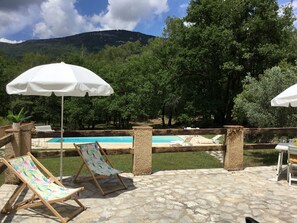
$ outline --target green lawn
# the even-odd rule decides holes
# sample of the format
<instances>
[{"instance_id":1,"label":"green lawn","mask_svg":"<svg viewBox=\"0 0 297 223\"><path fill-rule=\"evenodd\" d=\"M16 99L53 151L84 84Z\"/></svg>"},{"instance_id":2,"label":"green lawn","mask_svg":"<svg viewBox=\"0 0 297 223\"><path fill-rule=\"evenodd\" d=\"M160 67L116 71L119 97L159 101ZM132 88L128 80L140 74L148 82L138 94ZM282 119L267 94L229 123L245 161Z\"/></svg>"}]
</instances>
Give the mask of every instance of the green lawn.
<instances>
[{"instance_id":1,"label":"green lawn","mask_svg":"<svg viewBox=\"0 0 297 223\"><path fill-rule=\"evenodd\" d=\"M163 153L153 154L153 171L167 170L186 169L213 168L223 168L222 164L218 160L204 152L180 152L178 153ZM276 165L278 157L278 152L274 149L264 150L248 150L244 151L244 166L263 166ZM126 172L131 172L132 168L132 155L126 154L122 155L108 155L115 168L122 170ZM70 176L76 174L81 163L81 157L63 157L63 176ZM59 166L60 158L40 158L39 161L51 172L56 176L59 176ZM4 180L4 174L0 174L0 185L2 185ZM82 173L87 173L85 167Z\"/></svg>"},{"instance_id":2,"label":"green lawn","mask_svg":"<svg viewBox=\"0 0 297 223\"><path fill-rule=\"evenodd\" d=\"M153 171L164 170L190 169L209 168L221 168L222 164L215 158L204 152L178 152L176 153L163 153L153 154Z\"/></svg>"},{"instance_id":3,"label":"green lawn","mask_svg":"<svg viewBox=\"0 0 297 223\"><path fill-rule=\"evenodd\" d=\"M265 166L276 165L278 160L278 151L277 151L274 149L266 149L262 150L245 150L244 153L244 165L245 167L254 166ZM284 156L284 161L285 163L286 159Z\"/></svg>"}]
</instances>

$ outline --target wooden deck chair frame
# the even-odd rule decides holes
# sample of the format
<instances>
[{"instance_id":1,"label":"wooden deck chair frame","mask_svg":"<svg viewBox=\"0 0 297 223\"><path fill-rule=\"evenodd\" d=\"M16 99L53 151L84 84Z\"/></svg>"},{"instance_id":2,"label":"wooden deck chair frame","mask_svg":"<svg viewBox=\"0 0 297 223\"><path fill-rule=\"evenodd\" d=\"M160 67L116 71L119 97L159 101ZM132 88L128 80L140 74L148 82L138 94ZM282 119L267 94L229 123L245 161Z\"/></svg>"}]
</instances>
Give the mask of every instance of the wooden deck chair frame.
<instances>
[{"instance_id":1,"label":"wooden deck chair frame","mask_svg":"<svg viewBox=\"0 0 297 223\"><path fill-rule=\"evenodd\" d=\"M65 197L53 200L46 200L26 181L13 167L9 162L13 159L7 160L1 157L0 161L6 165L10 171L12 171L22 182L21 184L10 198L4 207L0 212L5 214L12 211L16 211L20 209L24 209L29 208L45 205L61 222L65 223L72 219L87 208L80 202L79 202L77 198L73 198L74 194L85 188L82 187L78 188L75 192ZM65 202L70 199L74 200L78 204L79 208L71 214L71 216L65 218L61 216L55 208L50 204L55 203ZM40 169L46 173L49 179L54 183L61 187L65 187L29 152L28 154L36 165ZM14 203L18 197L25 188L27 188L33 192L33 194L30 198L17 203ZM21 156L24 157L26 156Z\"/></svg>"},{"instance_id":2,"label":"wooden deck chair frame","mask_svg":"<svg viewBox=\"0 0 297 223\"><path fill-rule=\"evenodd\" d=\"M94 180L95 184L103 196L110 193L120 190L127 189L127 187L119 174L114 174L119 180L121 186L116 187L108 190L103 190L103 189L97 179L100 179L109 177L111 176L107 176L94 173L89 167L88 165L87 165L82 153L81 152L79 147L85 145L95 144L98 147L96 147L103 157L108 165L113 168L114 168L107 155L102 148L98 142L93 143L75 144L74 145L78 152L82 160L82 163L79 169L77 174L75 176L73 181L76 182L82 182ZM91 176L81 177L78 179L79 174L85 165L87 169Z\"/></svg>"},{"instance_id":3,"label":"wooden deck chair frame","mask_svg":"<svg viewBox=\"0 0 297 223\"><path fill-rule=\"evenodd\" d=\"M195 137L193 136L189 136L187 137L182 141L173 141L168 145L173 146L192 146L191 140Z\"/></svg>"}]
</instances>

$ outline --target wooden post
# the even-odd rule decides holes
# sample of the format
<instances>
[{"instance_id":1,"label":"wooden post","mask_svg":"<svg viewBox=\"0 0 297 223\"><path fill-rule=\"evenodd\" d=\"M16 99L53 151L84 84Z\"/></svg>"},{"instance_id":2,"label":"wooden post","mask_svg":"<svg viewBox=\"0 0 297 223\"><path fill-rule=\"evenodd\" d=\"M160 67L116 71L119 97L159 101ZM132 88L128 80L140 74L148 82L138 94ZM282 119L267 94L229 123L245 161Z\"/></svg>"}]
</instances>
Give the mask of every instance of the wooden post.
<instances>
[{"instance_id":1,"label":"wooden post","mask_svg":"<svg viewBox=\"0 0 297 223\"><path fill-rule=\"evenodd\" d=\"M26 154L31 151L31 131L33 127L33 123L28 123L30 124L25 124L21 126L20 130L9 129L5 130L6 134L11 134L11 132L14 136L14 137L13 141L5 146L5 157L18 157ZM18 178L12 173L8 170L6 170L5 173L5 183L10 184L18 184L19 182Z\"/></svg>"},{"instance_id":2,"label":"wooden post","mask_svg":"<svg viewBox=\"0 0 297 223\"><path fill-rule=\"evenodd\" d=\"M6 134L5 132L6 130L11 128L11 125L4 125L6 126L1 126L0 129L0 138L4 137Z\"/></svg>"},{"instance_id":3,"label":"wooden post","mask_svg":"<svg viewBox=\"0 0 297 223\"><path fill-rule=\"evenodd\" d=\"M133 159L133 169L132 171L134 175L138 175L151 174L152 170L152 127L146 126L141 126L139 127L133 127L134 132L133 135L133 152L134 150Z\"/></svg>"},{"instance_id":4,"label":"wooden post","mask_svg":"<svg viewBox=\"0 0 297 223\"><path fill-rule=\"evenodd\" d=\"M223 127L227 128L225 142L226 146L226 150L224 156L224 168L231 171L236 170L242 170L243 168L243 147L244 143L243 140L244 136L243 133L244 129L243 126L236 126L228 125Z\"/></svg>"}]
</instances>

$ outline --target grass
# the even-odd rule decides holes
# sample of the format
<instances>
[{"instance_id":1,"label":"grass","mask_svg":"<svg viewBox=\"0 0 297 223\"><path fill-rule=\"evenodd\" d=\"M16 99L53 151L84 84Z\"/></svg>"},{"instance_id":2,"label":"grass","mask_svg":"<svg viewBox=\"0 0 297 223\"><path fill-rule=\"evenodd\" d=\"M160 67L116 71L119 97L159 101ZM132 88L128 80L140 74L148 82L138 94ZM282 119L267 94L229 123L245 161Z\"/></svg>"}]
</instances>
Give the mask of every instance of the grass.
<instances>
[{"instance_id":1,"label":"grass","mask_svg":"<svg viewBox=\"0 0 297 223\"><path fill-rule=\"evenodd\" d=\"M211 156L204 152L178 152L176 153L161 153L153 154L153 160L152 164L153 168L153 171L164 170L190 169L209 168L221 168L222 164L215 158Z\"/></svg>"},{"instance_id":2,"label":"grass","mask_svg":"<svg viewBox=\"0 0 297 223\"><path fill-rule=\"evenodd\" d=\"M153 167L153 171L164 170L186 169L201 168L211 168L222 167L219 161L213 157L203 152L185 152L183 153L165 153L153 154L153 161L152 163ZM111 161L115 168L128 172L132 172L132 155L126 154L121 155L108 155ZM71 176L77 173L79 167L82 162L80 157L63 157L63 176ZM59 176L60 158L40 158L39 161L55 176ZM2 185L4 181L4 173L0 175L0 185ZM87 173L86 169L84 168L82 173Z\"/></svg>"},{"instance_id":3,"label":"grass","mask_svg":"<svg viewBox=\"0 0 297 223\"><path fill-rule=\"evenodd\" d=\"M262 150L245 150L244 153L244 165L245 167L260 166L265 166L276 165L278 160L278 151L274 149L264 149ZM286 161L286 160L285 156L283 160Z\"/></svg>"},{"instance_id":4,"label":"grass","mask_svg":"<svg viewBox=\"0 0 297 223\"><path fill-rule=\"evenodd\" d=\"M187 169L212 168L223 168L222 164L218 160L204 152L180 152L176 153L161 153L153 154L152 166L154 171L168 170ZM278 153L275 149L267 149L263 150L244 150L244 167L253 166L262 166L277 165ZM115 168L128 172L132 172L132 155L126 154L121 155L108 155ZM77 173L79 167L81 163L81 157L63 157L63 176L71 176ZM55 176L59 176L60 158L40 158L39 161ZM4 181L4 172L0 176L0 185L2 185ZM82 173L87 173L86 169L84 168Z\"/></svg>"}]
</instances>

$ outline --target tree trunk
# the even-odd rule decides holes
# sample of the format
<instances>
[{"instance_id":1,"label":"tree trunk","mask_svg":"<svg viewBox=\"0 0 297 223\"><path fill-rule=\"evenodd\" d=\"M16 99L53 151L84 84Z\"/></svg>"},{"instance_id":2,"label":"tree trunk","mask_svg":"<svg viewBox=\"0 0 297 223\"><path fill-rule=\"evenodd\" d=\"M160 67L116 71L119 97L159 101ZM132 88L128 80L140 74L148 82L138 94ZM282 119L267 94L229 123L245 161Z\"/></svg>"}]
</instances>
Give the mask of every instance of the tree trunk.
<instances>
[{"instance_id":1,"label":"tree trunk","mask_svg":"<svg viewBox=\"0 0 297 223\"><path fill-rule=\"evenodd\" d=\"M165 104L163 104L162 111L162 127L165 128Z\"/></svg>"},{"instance_id":2,"label":"tree trunk","mask_svg":"<svg viewBox=\"0 0 297 223\"><path fill-rule=\"evenodd\" d=\"M171 108L170 110L168 120L168 126L171 127L172 125L172 120L173 112Z\"/></svg>"}]
</instances>

